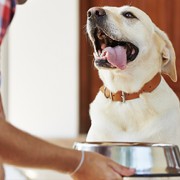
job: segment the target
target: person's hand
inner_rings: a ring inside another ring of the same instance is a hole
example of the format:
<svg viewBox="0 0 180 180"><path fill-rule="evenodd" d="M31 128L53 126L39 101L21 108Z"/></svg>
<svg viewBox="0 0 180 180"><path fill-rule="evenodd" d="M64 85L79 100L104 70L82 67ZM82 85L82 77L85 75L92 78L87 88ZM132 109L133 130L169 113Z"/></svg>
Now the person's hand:
<svg viewBox="0 0 180 180"><path fill-rule="evenodd" d="M111 160L111 159L96 153L90 152L85 152L84 160L79 170L70 176L75 180L118 180L122 179L123 176L130 176L134 174L136 170L128 168L118 164Z"/></svg>

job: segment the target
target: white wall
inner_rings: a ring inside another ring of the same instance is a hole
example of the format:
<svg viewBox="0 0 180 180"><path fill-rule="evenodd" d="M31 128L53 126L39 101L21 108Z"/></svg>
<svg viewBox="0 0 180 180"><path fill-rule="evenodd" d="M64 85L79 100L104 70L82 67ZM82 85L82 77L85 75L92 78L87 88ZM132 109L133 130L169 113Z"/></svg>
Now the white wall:
<svg viewBox="0 0 180 180"><path fill-rule="evenodd" d="M78 119L79 121L78 106L79 101L78 92L78 23L78 0L29 0L25 5L17 7L15 17L11 25L9 35L9 65L8 106L8 117L11 122L18 127L40 137L50 138L55 137L75 137L78 133Z"/></svg>

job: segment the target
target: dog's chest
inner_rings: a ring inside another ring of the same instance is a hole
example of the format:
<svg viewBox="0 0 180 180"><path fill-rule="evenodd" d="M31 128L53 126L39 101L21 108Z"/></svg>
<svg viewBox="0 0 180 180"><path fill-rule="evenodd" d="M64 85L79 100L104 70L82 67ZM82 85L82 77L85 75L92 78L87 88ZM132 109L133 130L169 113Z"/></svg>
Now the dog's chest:
<svg viewBox="0 0 180 180"><path fill-rule="evenodd" d="M153 121L153 117L154 119L156 117L158 113L155 108L151 107L147 104L143 100L139 98L132 100L124 102L115 102L105 98L102 93L99 93L94 101L91 105L90 112L92 121L96 121L99 123L113 124L117 127L119 127L119 130L126 131L133 130L138 130L142 128L143 126L147 125L148 121Z"/></svg>
<svg viewBox="0 0 180 180"><path fill-rule="evenodd" d="M180 126L180 117L179 102L175 96L171 93L166 94L160 93L158 89L157 91L150 94L143 95L139 98L127 101L125 103L121 102L114 102L106 98L103 93L99 92L96 97L94 101L91 103L90 107L91 127L88 133L87 140L92 141L102 141L106 140L113 141L142 141L155 142L160 141L168 143L177 143L176 137L180 137L180 134L178 128L176 128Z"/></svg>

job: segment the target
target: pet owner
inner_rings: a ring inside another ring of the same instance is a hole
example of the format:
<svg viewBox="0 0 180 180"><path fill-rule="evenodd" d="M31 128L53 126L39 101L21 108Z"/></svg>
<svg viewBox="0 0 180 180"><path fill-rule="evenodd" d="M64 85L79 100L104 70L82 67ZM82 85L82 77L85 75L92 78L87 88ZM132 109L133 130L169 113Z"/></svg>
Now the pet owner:
<svg viewBox="0 0 180 180"><path fill-rule="evenodd" d="M0 97L0 180L4 180L3 167L1 163L5 163L13 165L20 166L35 168L45 168L54 170L58 171L62 173L69 173L74 179L85 180L93 180L104 179L102 180L121 179L122 175L129 176L134 173L134 170L124 167L114 162L110 159L106 157L96 153L90 152L83 152L71 149L69 149L57 146L44 141L18 129L7 122L5 116L2 105L1 96ZM16 0L0 0L0 45L13 16L15 11L16 5ZM17 0L17 4L22 4L27 0Z"/></svg>

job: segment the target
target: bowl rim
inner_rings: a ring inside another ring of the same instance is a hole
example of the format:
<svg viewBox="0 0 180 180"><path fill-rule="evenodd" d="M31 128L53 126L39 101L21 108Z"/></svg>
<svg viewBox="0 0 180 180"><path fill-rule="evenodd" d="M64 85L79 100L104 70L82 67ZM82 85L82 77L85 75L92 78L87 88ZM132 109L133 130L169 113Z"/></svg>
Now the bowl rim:
<svg viewBox="0 0 180 180"><path fill-rule="evenodd" d="M178 148L178 146L174 144L163 143L159 143L145 142L120 142L106 141L102 142L98 141L97 142L93 141L87 141L89 142L84 141L78 142L79 141L75 141L73 145L74 146L89 146L93 147L91 146L97 147L95 146L100 147L110 147L108 146L112 147L116 146L121 147L162 147L166 148L167 147L172 148L176 148L174 147Z"/></svg>

